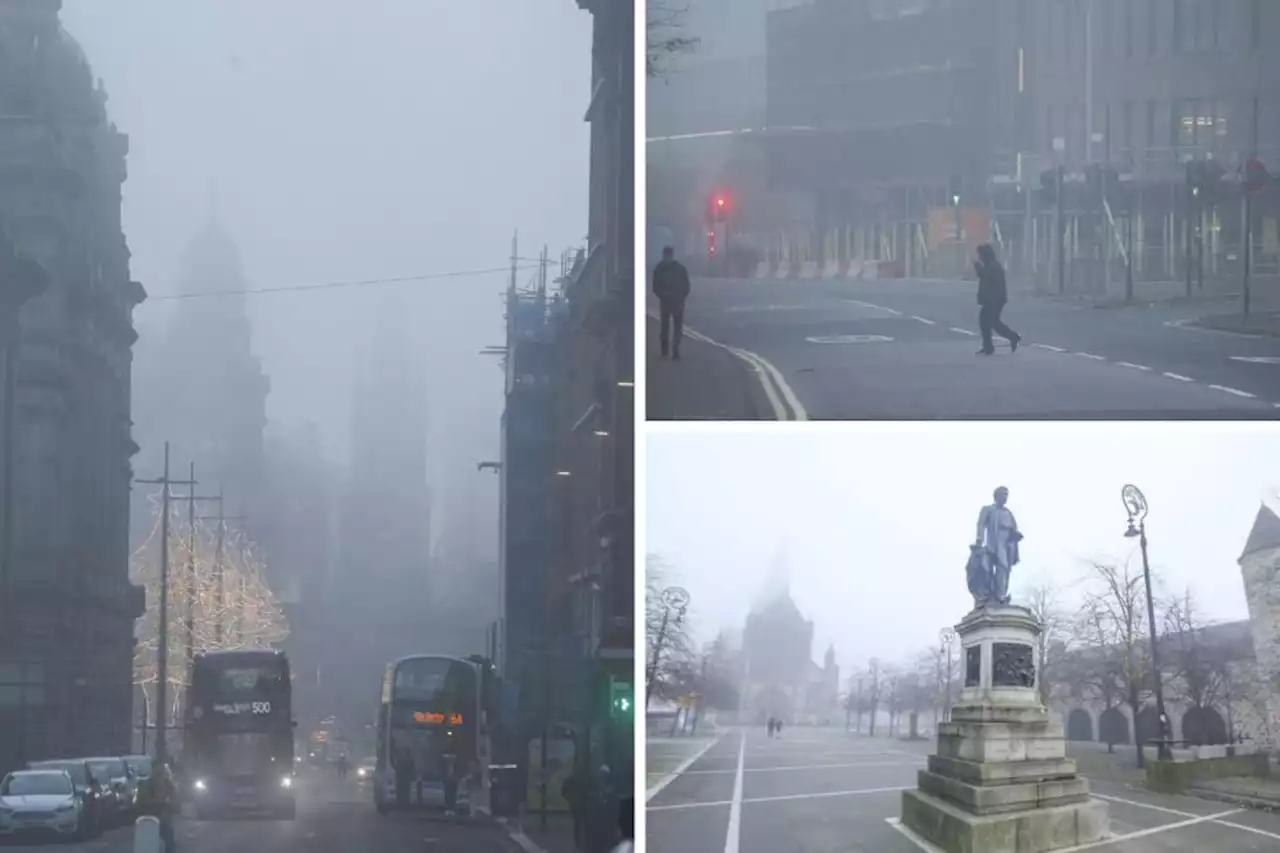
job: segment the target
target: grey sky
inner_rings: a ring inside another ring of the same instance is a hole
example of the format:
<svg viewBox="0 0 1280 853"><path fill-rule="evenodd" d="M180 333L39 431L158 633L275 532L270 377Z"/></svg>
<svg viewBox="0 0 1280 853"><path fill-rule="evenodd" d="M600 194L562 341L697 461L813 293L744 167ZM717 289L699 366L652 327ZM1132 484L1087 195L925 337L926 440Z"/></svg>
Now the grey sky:
<svg viewBox="0 0 1280 853"><path fill-rule="evenodd" d="M1124 424L884 424L797 427L651 427L647 440L646 549L669 562L671 579L690 590L692 622L705 640L721 627L741 625L781 544L788 550L793 598L815 625L814 659L833 641L842 667L860 666L872 655L897 662L935 643L939 628L955 622L971 607L963 572L978 513L998 484L1010 487L1010 503L1025 537L1013 588L1042 573L1071 593L1070 584L1081 576L1080 558L1136 555L1135 540L1124 539L1126 515L1119 493L1127 481L1142 487L1149 502L1150 559L1171 593L1192 586L1205 618L1244 618L1247 614L1237 560L1261 500L1275 494L1280 443L1269 425Z"/></svg>
<svg viewBox="0 0 1280 853"><path fill-rule="evenodd" d="M154 296L170 291L184 245L205 219L214 193L221 219L240 247L251 286L260 287L411 275L507 265L512 229L522 228L522 255L534 256L544 242L555 252L581 242L586 226L588 127L581 120L590 96L590 16L570 2L383 0L361 3L332 0L66 0L63 19L108 88L110 116L131 139L123 214L134 274ZM370 334L371 301L390 287L250 297L255 347L272 381L267 414L279 422L317 421L334 455L343 456L353 355ZM496 453L502 385L494 360L476 352L502 339L502 274L408 285L428 356L437 362L431 405L435 446L451 445L441 476ZM163 316L164 303L152 300L135 312L143 335Z"/></svg>

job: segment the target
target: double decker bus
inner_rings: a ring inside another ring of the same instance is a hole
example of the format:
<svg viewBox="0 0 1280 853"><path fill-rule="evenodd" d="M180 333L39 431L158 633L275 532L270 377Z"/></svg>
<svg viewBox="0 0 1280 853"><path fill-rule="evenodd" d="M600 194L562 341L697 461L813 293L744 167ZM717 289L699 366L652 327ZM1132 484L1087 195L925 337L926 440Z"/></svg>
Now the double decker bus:
<svg viewBox="0 0 1280 853"><path fill-rule="evenodd" d="M269 813L281 819L293 820L296 813L291 673L287 656L276 650L224 650L197 654L193 662L184 736L183 768L198 819L205 820L243 811Z"/></svg>
<svg viewBox="0 0 1280 853"><path fill-rule="evenodd" d="M379 813L416 806L445 809L468 815L486 780L487 747L482 695L483 671L479 663L451 656L419 654L398 659L385 667L376 722L374 801Z"/></svg>

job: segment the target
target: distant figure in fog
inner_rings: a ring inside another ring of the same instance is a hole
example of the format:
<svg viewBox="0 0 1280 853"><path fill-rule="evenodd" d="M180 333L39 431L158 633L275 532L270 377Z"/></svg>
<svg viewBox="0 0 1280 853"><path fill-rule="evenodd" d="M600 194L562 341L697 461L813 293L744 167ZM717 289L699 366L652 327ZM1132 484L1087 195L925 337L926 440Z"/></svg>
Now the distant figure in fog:
<svg viewBox="0 0 1280 853"><path fill-rule="evenodd" d="M680 345L683 335L683 322L685 303L691 291L690 279L686 267L674 259L674 249L666 246L663 250L663 258L655 267L653 275L653 292L659 301L660 311L660 346L662 358L667 358L669 353L674 360L680 359Z"/></svg>
<svg viewBox="0 0 1280 853"><path fill-rule="evenodd" d="M1000 316L1008 300L1005 270L997 259L994 248L989 244L983 244L977 248L978 260L973 264L979 280L977 299L980 306L979 321L983 344L978 354L990 356L994 354L993 332L1007 339L1015 353L1022 337L1004 324Z"/></svg>
<svg viewBox="0 0 1280 853"><path fill-rule="evenodd" d="M346 754L339 755L337 762L337 770L339 778L346 779L348 772L348 760Z"/></svg>

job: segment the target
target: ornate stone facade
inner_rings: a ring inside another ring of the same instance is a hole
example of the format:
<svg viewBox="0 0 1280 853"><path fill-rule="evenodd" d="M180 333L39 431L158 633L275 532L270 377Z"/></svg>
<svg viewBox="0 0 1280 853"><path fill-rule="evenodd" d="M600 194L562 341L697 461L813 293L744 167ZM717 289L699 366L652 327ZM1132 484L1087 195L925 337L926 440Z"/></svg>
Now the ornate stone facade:
<svg viewBox="0 0 1280 853"><path fill-rule="evenodd" d="M1210 744L1224 743L1233 733L1275 749L1280 738L1280 518L1266 505L1261 506L1239 562L1250 615L1250 620L1207 626L1199 631L1196 641L1205 660L1206 676L1201 678L1201 704L1189 701L1189 684L1177 671L1177 638L1166 635L1161 642L1166 703L1174 740ZM1107 697L1094 688L1084 688L1085 679L1067 677L1050 685L1050 708L1064 719L1068 740L1131 744L1134 738L1133 715L1119 691ZM1156 736L1157 726L1155 708L1149 701L1137 716L1137 736L1144 741ZM1058 669L1079 672L1093 650L1085 649L1071 653L1069 665Z"/></svg>
<svg viewBox="0 0 1280 853"><path fill-rule="evenodd" d="M16 363L13 543L10 570L14 609L0 646L0 772L23 760L67 754L109 754L129 748L134 618L142 613L142 594L128 579L130 460L137 449L131 437L130 400L134 307L146 297L142 286L129 278L129 252L121 226L121 196L129 140L108 119L105 93L77 42L59 26L60 0L24 0L0 4L0 224L20 251L48 272L48 288L22 308Z"/></svg>

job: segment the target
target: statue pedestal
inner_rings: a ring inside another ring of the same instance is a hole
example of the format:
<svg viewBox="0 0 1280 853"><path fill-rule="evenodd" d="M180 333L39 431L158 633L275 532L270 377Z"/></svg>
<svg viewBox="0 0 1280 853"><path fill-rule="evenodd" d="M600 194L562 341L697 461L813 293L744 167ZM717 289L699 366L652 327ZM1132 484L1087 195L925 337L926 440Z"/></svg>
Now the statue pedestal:
<svg viewBox="0 0 1280 853"><path fill-rule="evenodd" d="M1076 773L1075 762L1066 758L1063 724L1051 722L1037 690L1035 664L1040 626L1028 611L1021 607L993 605L969 613L956 628L961 641L964 684L949 721L939 726L938 749L918 776L918 790L903 792L901 825L948 853L1042 853L1101 840L1109 835L1107 804L1090 798L1088 782Z"/></svg>

